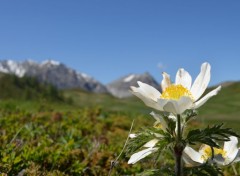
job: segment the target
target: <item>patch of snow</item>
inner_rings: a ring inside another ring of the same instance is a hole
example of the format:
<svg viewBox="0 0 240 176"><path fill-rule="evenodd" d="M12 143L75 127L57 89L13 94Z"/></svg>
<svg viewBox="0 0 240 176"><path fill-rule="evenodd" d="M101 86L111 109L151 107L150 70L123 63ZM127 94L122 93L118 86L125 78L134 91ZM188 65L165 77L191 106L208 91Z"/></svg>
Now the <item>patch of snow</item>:
<svg viewBox="0 0 240 176"><path fill-rule="evenodd" d="M19 77L23 77L24 76L26 71L22 68L18 68L15 70L15 74Z"/></svg>
<svg viewBox="0 0 240 176"><path fill-rule="evenodd" d="M28 60L24 61L31 65L36 65L38 63L36 62L35 61L31 59L26 59Z"/></svg>
<svg viewBox="0 0 240 176"><path fill-rule="evenodd" d="M96 80L92 77L84 73L79 73L79 75L81 75L84 80L88 82L96 82Z"/></svg>
<svg viewBox="0 0 240 176"><path fill-rule="evenodd" d="M52 60L46 60L42 62L41 65L45 65L48 64L56 66L59 66L60 64L60 62Z"/></svg>
<svg viewBox="0 0 240 176"><path fill-rule="evenodd" d="M88 75L84 73L80 73L82 77L87 78L85 79L89 79L92 78Z"/></svg>
<svg viewBox="0 0 240 176"><path fill-rule="evenodd" d="M9 70L8 70L1 65L0 66L0 72L7 73L9 73Z"/></svg>
<svg viewBox="0 0 240 176"><path fill-rule="evenodd" d="M124 79L124 82L130 82L135 76L136 75L132 74L130 75Z"/></svg>
<svg viewBox="0 0 240 176"><path fill-rule="evenodd" d="M21 65L16 62L12 61L13 60L8 60L7 63L8 68L8 72L4 72L7 73L13 73L19 77L23 77L26 71Z"/></svg>

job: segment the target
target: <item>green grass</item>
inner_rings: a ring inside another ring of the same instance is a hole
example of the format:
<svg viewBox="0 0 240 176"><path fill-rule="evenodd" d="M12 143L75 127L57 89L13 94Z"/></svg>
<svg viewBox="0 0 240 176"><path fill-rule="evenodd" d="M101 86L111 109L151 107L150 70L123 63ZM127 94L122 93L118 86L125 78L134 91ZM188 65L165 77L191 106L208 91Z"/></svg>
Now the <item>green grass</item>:
<svg viewBox="0 0 240 176"><path fill-rule="evenodd" d="M81 90L75 90L77 89L73 90L70 90L64 91L63 95L68 99L72 100L73 104L74 104L80 107L100 107L105 111L109 112L113 112L138 113L147 113L149 112L149 108L148 108L140 101L135 97L128 98L124 99L119 99L112 96L108 94L98 94L85 92Z"/></svg>
<svg viewBox="0 0 240 176"><path fill-rule="evenodd" d="M222 89L219 93L219 94L213 97L205 104L199 109L199 119L206 124L221 123L225 123L227 127L230 127L240 132L240 82L239 82L232 84L227 87L222 88Z"/></svg>
<svg viewBox="0 0 240 176"><path fill-rule="evenodd" d="M230 85L222 88L218 95L213 97L205 104L199 109L199 114L200 118L204 118L204 120L208 122L215 121L224 121L228 122L229 121L240 120L239 115L240 117L240 81ZM94 107L98 106L102 108L107 111L118 111L136 113L144 113L146 114L151 111L151 108L146 107L142 101L135 97L128 98L124 99L118 99L106 94L93 94L78 90L69 90L64 92L64 96L72 99L73 103L78 106L83 107ZM209 89L208 92L213 89Z"/></svg>

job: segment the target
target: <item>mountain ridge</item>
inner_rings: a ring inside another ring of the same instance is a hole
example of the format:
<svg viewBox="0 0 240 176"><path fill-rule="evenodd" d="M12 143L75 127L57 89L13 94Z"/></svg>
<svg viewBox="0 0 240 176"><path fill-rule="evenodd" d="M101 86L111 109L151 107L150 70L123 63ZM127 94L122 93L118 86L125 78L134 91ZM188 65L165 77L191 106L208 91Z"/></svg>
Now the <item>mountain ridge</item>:
<svg viewBox="0 0 240 176"><path fill-rule="evenodd" d="M161 91L161 89L159 83L147 72L146 72L142 74L129 74L122 77L106 85L111 94L116 97L120 98L124 98L128 97L132 95L130 91L130 87L133 86L137 86L137 82L139 81L143 82L152 86L158 90Z"/></svg>
<svg viewBox="0 0 240 176"><path fill-rule="evenodd" d="M0 72L11 74L15 75L19 77L25 77L23 76L33 77L37 78L40 82L46 82L52 84L60 89L66 89L79 88L89 92L98 93L107 93L112 95L118 98L124 98L132 96L130 92L130 86L137 86L137 81L141 81L147 83L160 90L159 84L157 82L153 77L153 76L146 72L142 74L130 74L115 80L110 83L106 85L103 84L92 77L85 73L78 72L62 63L54 60L46 60L40 63L32 60L27 60L20 62L15 61L11 60L2 60L0 63Z"/></svg>

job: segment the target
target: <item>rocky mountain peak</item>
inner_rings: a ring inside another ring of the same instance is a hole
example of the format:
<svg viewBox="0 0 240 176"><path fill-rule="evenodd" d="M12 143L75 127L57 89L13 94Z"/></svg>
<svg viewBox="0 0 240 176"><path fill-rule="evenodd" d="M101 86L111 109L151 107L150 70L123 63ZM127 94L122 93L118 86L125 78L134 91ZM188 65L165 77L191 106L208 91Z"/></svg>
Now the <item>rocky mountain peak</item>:
<svg viewBox="0 0 240 176"><path fill-rule="evenodd" d="M130 86L138 86L137 83L139 81L146 83L154 87L159 90L160 90L160 87L156 80L147 72L146 72L142 74L130 74L120 78L115 81L112 82L107 85L108 90L111 94L115 96L115 97L122 98L128 97L132 95L130 91Z"/></svg>
<svg viewBox="0 0 240 176"><path fill-rule="evenodd" d="M63 64L57 61L51 60L47 60L40 63L31 60L27 60L22 62L18 62L11 60L3 60L5 61L0 61L0 72L2 72L17 75L15 76L21 77L25 76L36 77L39 81L43 82L47 82L52 84L61 89L65 89L80 88L87 91L99 93L106 93L107 91L106 87L99 82L94 79L86 74L79 73Z"/></svg>
<svg viewBox="0 0 240 176"><path fill-rule="evenodd" d="M80 73L73 69L68 67L64 64L60 62L52 60L47 60L40 63L36 62L32 60L27 60L22 62L18 62L11 60L4 60L0 62L0 72L2 72L16 75L19 77L27 76L32 77L36 77L40 81L49 83L54 85L60 89L68 89L79 88L90 92L99 93L110 93L114 96L119 98L123 98L127 97L132 96L130 91L130 86L138 86L136 81L140 81L148 84L154 87L160 91L160 87L156 80L147 72L140 74L129 74L118 79L105 86L101 83L85 73Z"/></svg>

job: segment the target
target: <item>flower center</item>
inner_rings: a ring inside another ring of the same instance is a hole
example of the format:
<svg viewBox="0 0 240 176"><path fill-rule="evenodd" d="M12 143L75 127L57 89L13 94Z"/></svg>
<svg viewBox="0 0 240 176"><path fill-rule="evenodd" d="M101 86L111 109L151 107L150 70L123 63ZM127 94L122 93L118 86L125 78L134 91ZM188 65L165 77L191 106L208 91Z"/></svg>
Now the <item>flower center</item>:
<svg viewBox="0 0 240 176"><path fill-rule="evenodd" d="M153 127L157 129L162 129L163 126L162 125L160 122L155 122Z"/></svg>
<svg viewBox="0 0 240 176"><path fill-rule="evenodd" d="M186 88L181 85L171 85L164 90L166 91L163 91L161 97L159 98L168 99L179 100L182 96L186 96L191 98L192 100L193 98L193 97L190 91Z"/></svg>
<svg viewBox="0 0 240 176"><path fill-rule="evenodd" d="M222 149L220 149L213 147L213 154L212 151L212 150L210 146L205 146L203 152L202 158L206 161L208 159L212 157L212 154L217 155L220 155L218 154L222 155L223 158L227 157L226 156L226 151L225 151Z"/></svg>

